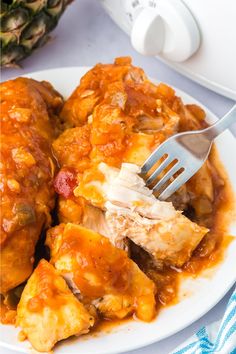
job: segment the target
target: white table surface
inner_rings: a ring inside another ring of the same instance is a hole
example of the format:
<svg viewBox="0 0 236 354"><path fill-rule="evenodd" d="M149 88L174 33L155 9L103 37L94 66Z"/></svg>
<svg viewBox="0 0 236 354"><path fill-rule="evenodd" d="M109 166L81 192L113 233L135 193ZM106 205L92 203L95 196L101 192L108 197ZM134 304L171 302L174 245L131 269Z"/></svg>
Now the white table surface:
<svg viewBox="0 0 236 354"><path fill-rule="evenodd" d="M59 67L80 66L91 66L98 62L110 63L117 56L123 56L130 55L133 59L134 64L142 67L148 75L161 81L166 82L185 91L197 99L214 112L216 115L221 116L231 108L234 102L203 87L182 76L154 58L144 57L135 52L131 47L129 39L114 23L108 16L96 0L76 0L68 9L61 19L59 25L53 33L50 40L47 45L40 49L22 63L22 68L18 69L2 69L1 82L13 77L22 75L30 72ZM207 314L198 321L177 334L167 339L147 347L127 353L125 354L167 354L186 339L194 333L202 326L212 322L221 318L232 290L222 299L223 300ZM12 354L14 352L0 349L0 352L4 354ZM236 127L231 128L236 136Z"/></svg>

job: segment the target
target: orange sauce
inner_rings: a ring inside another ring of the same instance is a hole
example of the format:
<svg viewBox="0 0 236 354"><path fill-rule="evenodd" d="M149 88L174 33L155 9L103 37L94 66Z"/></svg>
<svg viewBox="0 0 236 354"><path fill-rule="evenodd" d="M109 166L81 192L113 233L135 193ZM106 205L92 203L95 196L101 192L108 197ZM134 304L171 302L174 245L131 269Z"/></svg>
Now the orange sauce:
<svg viewBox="0 0 236 354"><path fill-rule="evenodd" d="M62 120L70 127L76 128L66 130L53 145L55 154L61 167L73 167L85 176L85 170L102 161L110 165L119 167L122 161L143 162L143 155L136 153L136 157L131 159L132 147L147 146L154 146L176 133L177 125L175 117L175 112L181 117L178 131L206 128L205 115L200 108L194 105L188 105L187 116L180 98L176 97L173 89L164 84L156 86L149 82L141 69L131 67L131 61L126 58L118 58L114 65L98 65L83 78L80 85L64 105L61 114ZM212 212L205 218L198 219L193 217L194 221L210 228L210 232L206 235L195 251L190 259L183 267L178 269L165 266L161 269L154 266L145 252L139 253L134 244L131 248L131 256L145 273L155 282L157 289L157 309L176 303L178 299L178 290L182 275L186 276L190 275L198 276L202 270L219 264L224 258L224 254L232 239L228 234L228 225L232 218L233 200L230 184L214 148L209 159L213 167L212 176L214 188L214 200L212 204ZM123 291L126 283L118 274L118 270L123 267L128 275L129 269L124 257L119 256L109 270L103 262L102 257L105 251L108 255L112 251L106 241L102 247L97 247L92 255L88 254L88 247L83 246L82 238L78 244L72 243L69 236L65 252L72 252L77 248L82 249L81 254L85 254L85 266L81 264L80 271L89 270L94 260L98 270L96 276L104 279L104 283L114 284ZM145 144L132 134L136 131L140 115L164 123L164 129L158 130L152 135L147 135ZM97 326L93 333L109 330L123 321L112 321L102 320ZM77 282L82 291L88 296L92 297L91 289L85 285L78 271ZM3 305L3 321L7 321L7 306ZM87 181L93 180L94 176L92 172L87 175ZM96 296L102 295L103 290L101 286L96 292ZM9 187L17 189L17 185L12 180ZM94 194L94 199L99 198L93 189L88 192ZM18 153L14 156L19 162L22 155ZM96 176L98 181L102 181L102 176ZM92 114L92 120L89 124L89 118ZM28 119L25 111L24 119ZM38 303L30 303L35 307ZM116 90L119 95L113 95ZM78 205L75 211L78 215ZM151 153L148 148L147 154ZM66 180L70 188L70 183Z"/></svg>
<svg viewBox="0 0 236 354"><path fill-rule="evenodd" d="M133 255L134 259L139 265L154 282L157 287L157 294L156 298L157 302L157 314L162 308L178 303L178 292L181 281L188 276L199 276L201 272L208 268L212 268L216 266L220 266L220 262L224 260L225 253L229 245L235 237L228 234L228 226L234 215L234 199L230 183L218 158L216 151L213 151L211 155L211 161L214 161L214 165L221 171L220 177L224 179L224 188L216 188L217 199L215 197L212 219L212 227L208 239L204 240L204 245L200 245L195 251L190 260L185 264L183 268L178 270L167 267L161 270L154 268L148 264L149 256L144 254L140 258L140 254L135 254L135 248ZM91 331L91 335L96 336L100 333L109 333L119 326L129 321L134 320L133 317L129 317L123 320L104 320L99 322L95 328ZM214 242L214 248L212 251L212 242ZM203 256L203 249L206 254L207 255ZM89 335L85 337L89 338Z"/></svg>
<svg viewBox="0 0 236 354"><path fill-rule="evenodd" d="M216 168L219 175L213 173L212 176L215 189L215 196L213 205L212 220L212 225L208 234L204 238L197 248L189 261L185 264L184 269L185 272L197 275L206 268L214 266L223 261L225 252L228 246L234 237L229 235L228 230L231 221L236 217L235 198L227 175L218 156L216 149L214 147L210 156L210 160ZM224 186L218 186L218 180L220 177L224 182Z"/></svg>
<svg viewBox="0 0 236 354"><path fill-rule="evenodd" d="M164 267L163 269L157 269L152 263L148 254L143 253L139 254L138 249L132 245L134 259L142 270L153 280L157 288L157 307L160 308L178 303L178 291L181 280L187 276L199 276L205 269L214 267L224 260L224 255L233 239L229 234L228 228L236 213L233 194L230 183L222 165L218 157L217 151L214 147L209 159L218 172L212 174L215 193L213 205L213 210L209 221L209 216L204 220L200 220L200 223L204 225L204 222L211 224L209 233L204 238L196 249L188 262L181 268ZM223 187L219 180L224 181Z"/></svg>
<svg viewBox="0 0 236 354"><path fill-rule="evenodd" d="M3 324L9 324L14 325L15 323L16 314L16 310L11 308L5 304L4 303L3 297L1 295L0 300L0 322Z"/></svg>
<svg viewBox="0 0 236 354"><path fill-rule="evenodd" d="M212 226L209 233L197 248L191 258L182 268L177 270L169 267L159 270L149 265L149 256L144 254L140 257L134 251L133 258L140 267L155 283L157 288L157 311L164 307L172 305L178 302L178 291L181 278L191 275L196 277L200 275L202 271L210 267L214 267L224 260L224 255L233 237L228 234L228 226L233 216L234 201L230 183L218 158L216 151L211 154L211 160L220 172L220 176L224 181L224 186L217 187L217 176L212 175L215 186L215 201L213 206L212 221ZM132 316L124 320L103 320L98 323L96 327L92 330L91 334L96 335L100 332L108 332L126 321L132 320ZM10 308L1 301L1 322L5 324L14 324L15 320L16 311ZM95 254L93 258L98 258L99 267L103 265L99 263L102 255ZM72 252L75 245L70 245L68 242L68 246ZM120 268L120 258L118 261ZM101 270L100 274L104 273ZM80 246L81 249L81 241Z"/></svg>

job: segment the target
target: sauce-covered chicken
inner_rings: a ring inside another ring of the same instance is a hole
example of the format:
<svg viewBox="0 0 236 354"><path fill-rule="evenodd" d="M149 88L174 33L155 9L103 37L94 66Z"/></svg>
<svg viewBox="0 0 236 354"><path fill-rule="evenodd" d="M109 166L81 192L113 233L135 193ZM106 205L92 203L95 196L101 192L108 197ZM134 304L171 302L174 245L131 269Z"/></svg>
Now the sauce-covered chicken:
<svg viewBox="0 0 236 354"><path fill-rule="evenodd" d="M1 120L1 156L0 173L1 213L0 217L1 227L1 252L0 256L1 260L0 270L1 278L1 286L0 293L4 293L25 281L31 274L33 267L35 246L39 238L43 226L50 224L50 212L54 205L54 196L53 181L55 169L55 163L51 150L51 144L57 133L57 113L62 104L61 96L46 82L40 83L30 79L20 78L0 84L1 108L0 116Z"/></svg>
<svg viewBox="0 0 236 354"><path fill-rule="evenodd" d="M74 292L78 294L82 302L92 304L99 312L103 317L113 319L121 319L131 314L135 313L138 318L144 321L151 321L154 317L156 312L155 291L155 285L138 267L128 256L124 251L113 246L107 238L99 234L81 226L68 223L67 225L62 224L48 231L46 244L50 247L51 253L51 262L64 278L67 280Z"/></svg>
<svg viewBox="0 0 236 354"><path fill-rule="evenodd" d="M54 142L53 147L61 169L55 181L55 187L60 196L59 203L59 217L61 222L80 222L83 212L83 201L72 192L83 181L87 182L94 179L94 169L101 161L111 166L119 168L123 162L133 163L140 166L156 147L171 135L181 131L199 129L206 127L205 112L199 107L195 105L185 105L172 88L162 83L156 85L149 80L142 69L132 65L130 58L117 58L113 64L98 64L83 76L79 85L64 105L61 114L61 118L68 129ZM194 178L172 196L171 200L178 209L186 209L190 206L194 208L199 219L211 213L214 196L211 172L212 166L209 160ZM96 200L95 191L91 188L91 192ZM199 176L204 183L198 182ZM95 179L100 178L96 174Z"/></svg>
<svg viewBox="0 0 236 354"><path fill-rule="evenodd" d="M68 129L52 144L61 169L56 177L54 184L59 197L58 216L60 221L81 224L109 238L118 246L130 251L129 255L149 277L154 280L158 289L157 296L161 304L168 304L177 297L178 277L175 266L181 267L177 271L188 271L195 274L201 269L206 267L219 252L224 235L227 233L224 220L225 210L229 208L230 193L226 178L213 150L203 167L168 200L174 204L176 220L160 220L166 227L161 229L152 225L156 221L142 215L130 214L126 208L108 211L106 215L110 217L110 224L106 221L104 205L106 200L102 187L107 181L99 167L102 162L112 168L120 168L123 163L130 163L140 166L156 147L171 135L183 131L201 129L207 126L205 112L198 106L184 103L172 88L163 83L157 84L150 82L143 70L132 65L130 58L117 58L113 64L98 64L83 76L79 85L62 107L61 118ZM126 229L119 228L118 220ZM136 228L137 219L142 223ZM157 263L153 264L153 255ZM161 267L156 268L158 262ZM149 230L144 233L144 228ZM172 225L172 231L168 232Z"/></svg>
<svg viewBox="0 0 236 354"><path fill-rule="evenodd" d="M0 190L2 199L1 210L1 297L11 310L4 308L4 323L14 322L14 316L17 310L17 325L23 329L22 338L27 337L34 348L40 351L50 351L56 342L69 336L86 333L99 322L118 320L134 315L144 321L152 321L160 307L176 302L181 273L189 272L195 275L201 270L216 262L222 255L222 241L227 233L226 215L230 207L230 189L224 172L216 158L214 149L203 167L166 202L158 201L139 176L139 168L155 148L170 136L178 132L203 128L207 126L204 110L195 105L185 105L172 88L164 84L153 84L146 76L142 69L132 66L130 58L117 58L113 64L98 64L82 78L80 84L61 109L62 99L49 84L22 78L0 84L1 104L1 139ZM42 230L50 225L50 212L54 206L54 190L59 196L54 222L60 224L47 231L46 245L50 250L50 260L34 261L34 256L47 258L49 254L45 247L40 254L34 250ZM27 283L9 291L28 279ZM16 302L20 300L16 311Z"/></svg>
<svg viewBox="0 0 236 354"><path fill-rule="evenodd" d="M65 280L61 277L51 264L49 264L46 260L42 259L28 281L22 294L20 302L17 309L17 323L22 329L21 335L29 339L34 348L38 351L43 352L48 352L54 347L55 343L70 336L83 334L88 332L90 328L94 323L94 319L86 309L72 293L66 284Z"/></svg>
<svg viewBox="0 0 236 354"><path fill-rule="evenodd" d="M117 247L127 249L127 244L126 240L129 239L147 251L154 259L159 264L165 263L169 265L181 267L185 262L189 260L194 250L209 230L193 222L174 208L171 202L160 201L156 199L151 190L145 186L145 181L139 176L140 168L133 164L122 163L121 169L110 167L104 163L98 165L98 172L95 172L93 180L88 183L82 183L74 190L74 194L82 196L92 204L105 210L103 225L105 225L103 234L107 236ZM96 179L96 176L99 172L103 178ZM94 192L91 193L92 188Z"/></svg>

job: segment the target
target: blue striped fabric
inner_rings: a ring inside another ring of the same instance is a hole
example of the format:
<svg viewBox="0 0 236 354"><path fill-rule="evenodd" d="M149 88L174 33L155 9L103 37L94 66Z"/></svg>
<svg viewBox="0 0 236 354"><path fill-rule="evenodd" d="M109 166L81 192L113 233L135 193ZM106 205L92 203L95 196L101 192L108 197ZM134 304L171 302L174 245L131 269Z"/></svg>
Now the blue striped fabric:
<svg viewBox="0 0 236 354"><path fill-rule="evenodd" d="M214 323L206 327L202 327L195 335L190 338L173 352L170 354L215 354L236 354L236 287L229 301L227 306L226 311L222 320Z"/></svg>

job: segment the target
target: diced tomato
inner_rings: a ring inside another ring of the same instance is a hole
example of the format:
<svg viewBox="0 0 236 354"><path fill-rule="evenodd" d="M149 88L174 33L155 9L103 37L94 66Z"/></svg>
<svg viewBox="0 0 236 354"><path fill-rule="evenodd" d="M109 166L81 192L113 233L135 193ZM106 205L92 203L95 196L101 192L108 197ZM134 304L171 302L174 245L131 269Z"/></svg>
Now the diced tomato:
<svg viewBox="0 0 236 354"><path fill-rule="evenodd" d="M72 169L68 170L69 169L66 170L62 169L57 175L54 180L54 187L56 192L66 198L69 198L72 194L73 196L73 191L77 183L76 177L76 173Z"/></svg>

